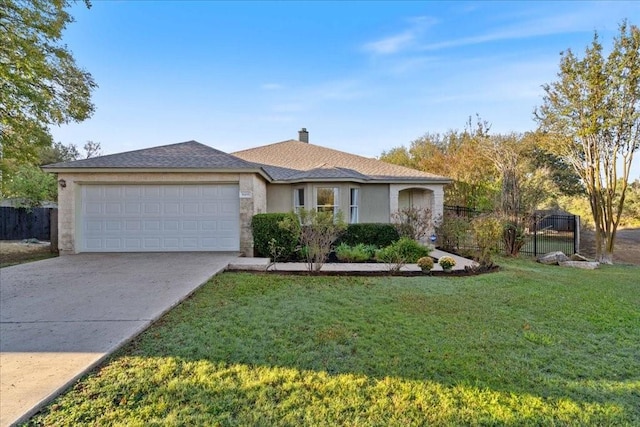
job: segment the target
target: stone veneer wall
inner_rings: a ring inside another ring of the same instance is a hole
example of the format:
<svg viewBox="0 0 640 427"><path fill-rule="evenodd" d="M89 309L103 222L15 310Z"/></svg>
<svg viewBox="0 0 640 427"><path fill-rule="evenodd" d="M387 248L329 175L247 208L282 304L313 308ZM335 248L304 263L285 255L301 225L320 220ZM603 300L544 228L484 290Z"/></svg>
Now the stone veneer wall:
<svg viewBox="0 0 640 427"><path fill-rule="evenodd" d="M217 173L205 172L128 172L106 173L58 173L58 180L63 179L66 183L65 189L59 187L58 196L58 210L59 248L61 254L71 254L76 253L75 238L80 208L80 184L107 184L111 183L128 184L208 184L225 183L238 184L240 191L247 195L251 194L250 197L240 199L240 250L243 255L253 256L253 239L251 229L251 217L257 213L266 212L266 185L263 179L254 174Z"/></svg>

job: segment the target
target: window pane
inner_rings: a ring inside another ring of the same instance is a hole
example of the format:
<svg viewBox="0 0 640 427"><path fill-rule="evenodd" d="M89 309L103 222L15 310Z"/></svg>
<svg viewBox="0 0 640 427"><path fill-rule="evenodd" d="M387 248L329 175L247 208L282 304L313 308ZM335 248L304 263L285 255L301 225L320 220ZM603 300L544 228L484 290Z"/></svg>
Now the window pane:
<svg viewBox="0 0 640 427"><path fill-rule="evenodd" d="M304 207L304 190L305 189L301 188L299 189L295 189L294 192L294 206L297 208Z"/></svg>
<svg viewBox="0 0 640 427"><path fill-rule="evenodd" d="M318 188L317 193L317 202L318 210L320 210L320 207L331 207L335 206L335 197L334 188Z"/></svg>

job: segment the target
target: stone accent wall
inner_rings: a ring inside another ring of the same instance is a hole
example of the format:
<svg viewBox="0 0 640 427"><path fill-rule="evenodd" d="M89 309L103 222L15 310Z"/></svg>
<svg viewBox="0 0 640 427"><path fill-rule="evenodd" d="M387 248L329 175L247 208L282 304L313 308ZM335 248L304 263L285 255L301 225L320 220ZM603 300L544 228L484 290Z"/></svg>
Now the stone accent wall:
<svg viewBox="0 0 640 427"><path fill-rule="evenodd" d="M129 184L208 184L219 184L223 183L238 184L240 191L246 195L251 194L250 198L240 198L240 250L243 255L253 256L253 240L251 230L251 218L255 213L266 212L266 185L263 179L254 174L221 173L199 172L192 173L184 172L175 173L165 172L132 172L110 173L77 173L59 173L57 178L65 181L66 186L58 190L58 210L59 247L61 255L77 253L76 242L77 229L81 207L80 197L82 184L106 184L110 183Z"/></svg>

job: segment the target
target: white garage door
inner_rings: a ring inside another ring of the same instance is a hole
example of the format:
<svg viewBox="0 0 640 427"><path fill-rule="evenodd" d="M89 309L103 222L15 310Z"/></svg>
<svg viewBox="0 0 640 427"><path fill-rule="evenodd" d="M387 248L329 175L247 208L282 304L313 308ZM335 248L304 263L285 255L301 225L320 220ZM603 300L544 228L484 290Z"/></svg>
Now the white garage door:
<svg viewBox="0 0 640 427"><path fill-rule="evenodd" d="M225 251L239 251L239 185L81 185L80 243L82 252Z"/></svg>

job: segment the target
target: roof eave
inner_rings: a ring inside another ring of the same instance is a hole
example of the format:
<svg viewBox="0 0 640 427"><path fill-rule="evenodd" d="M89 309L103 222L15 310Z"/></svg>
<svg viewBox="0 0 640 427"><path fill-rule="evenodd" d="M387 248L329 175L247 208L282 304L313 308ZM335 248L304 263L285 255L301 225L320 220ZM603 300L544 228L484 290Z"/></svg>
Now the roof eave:
<svg viewBox="0 0 640 427"><path fill-rule="evenodd" d="M134 167L70 167L53 167L43 166L42 169L47 172L54 173L143 173L252 173L259 174L269 182L274 180L263 168L253 168L249 169L241 168L184 168Z"/></svg>

